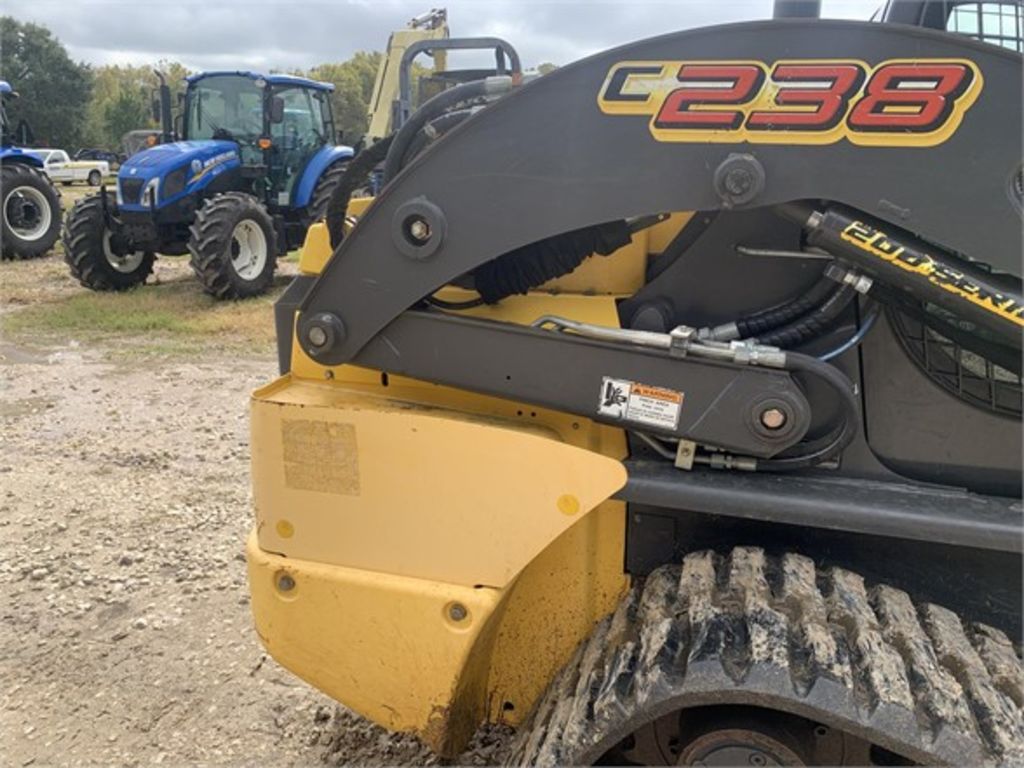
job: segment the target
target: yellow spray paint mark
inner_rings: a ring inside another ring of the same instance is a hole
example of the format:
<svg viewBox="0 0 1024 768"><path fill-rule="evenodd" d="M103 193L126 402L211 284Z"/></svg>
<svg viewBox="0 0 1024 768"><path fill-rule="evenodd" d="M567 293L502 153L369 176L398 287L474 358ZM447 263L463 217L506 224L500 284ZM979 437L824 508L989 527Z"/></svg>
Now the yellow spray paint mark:
<svg viewBox="0 0 1024 768"><path fill-rule="evenodd" d="M276 531L279 536L284 539L290 539L294 534L294 528L293 524L286 520L279 520L276 525Z"/></svg>
<svg viewBox="0 0 1024 768"><path fill-rule="evenodd" d="M571 516L577 514L580 509L580 504L578 499L574 495L566 494L559 497L557 501L557 507L562 513Z"/></svg>

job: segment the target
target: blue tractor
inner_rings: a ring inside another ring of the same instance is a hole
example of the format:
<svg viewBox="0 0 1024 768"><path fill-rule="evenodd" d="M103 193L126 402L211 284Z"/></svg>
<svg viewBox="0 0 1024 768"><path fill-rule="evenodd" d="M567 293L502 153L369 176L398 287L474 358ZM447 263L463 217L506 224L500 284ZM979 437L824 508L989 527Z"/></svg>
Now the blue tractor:
<svg viewBox="0 0 1024 768"><path fill-rule="evenodd" d="M329 99L332 85L293 76L242 71L201 72L187 79L179 142L170 120L170 90L162 84L160 95L164 142L132 156L120 167L115 196L103 187L99 194L79 201L68 215L64 230L65 257L73 275L91 290L124 290L143 283L152 272L156 254L190 255L192 268L208 294L225 299L245 298L266 292L272 281L277 257L302 244L307 228L323 215L328 200L354 151L349 147L334 145L336 134Z"/></svg>
<svg viewBox="0 0 1024 768"><path fill-rule="evenodd" d="M0 225L0 259L26 259L44 255L55 243L59 234L62 210L60 196L44 172L42 160L28 151L14 146L11 127L6 110L6 102L18 96L8 82L0 80L0 203L2 207L2 221Z"/></svg>

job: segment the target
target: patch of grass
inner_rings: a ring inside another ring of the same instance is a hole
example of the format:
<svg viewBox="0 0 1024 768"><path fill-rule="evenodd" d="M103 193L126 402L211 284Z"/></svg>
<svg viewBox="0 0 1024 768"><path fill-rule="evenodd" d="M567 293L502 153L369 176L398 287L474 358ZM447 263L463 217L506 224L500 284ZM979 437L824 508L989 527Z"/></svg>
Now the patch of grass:
<svg viewBox="0 0 1024 768"><path fill-rule="evenodd" d="M279 278L270 294L245 301L218 301L204 293L196 281L183 275L184 279L175 279L121 293L94 293L83 290L28 305L0 316L0 331L16 339L49 340L99 342L118 354L171 356L200 354L206 350L243 350L264 353L271 351L274 343L273 302L288 282L287 276Z"/></svg>

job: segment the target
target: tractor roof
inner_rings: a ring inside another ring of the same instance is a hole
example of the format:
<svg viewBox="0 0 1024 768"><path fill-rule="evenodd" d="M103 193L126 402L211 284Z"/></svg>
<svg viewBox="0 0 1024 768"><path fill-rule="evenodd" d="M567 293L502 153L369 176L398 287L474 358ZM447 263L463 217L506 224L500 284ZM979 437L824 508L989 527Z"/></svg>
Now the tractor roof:
<svg viewBox="0 0 1024 768"><path fill-rule="evenodd" d="M223 76L228 75L248 77L255 80L262 79L273 85L287 85L308 88L325 91L333 91L335 85L292 75L282 74L268 74L259 72L238 70L234 71L225 70L223 71L212 71L198 73L185 78L190 85L202 79L213 76Z"/></svg>

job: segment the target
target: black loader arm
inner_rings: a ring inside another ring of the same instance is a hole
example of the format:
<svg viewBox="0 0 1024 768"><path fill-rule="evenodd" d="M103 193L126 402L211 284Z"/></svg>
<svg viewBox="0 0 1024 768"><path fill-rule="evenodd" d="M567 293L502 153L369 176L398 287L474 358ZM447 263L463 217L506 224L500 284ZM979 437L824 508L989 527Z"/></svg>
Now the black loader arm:
<svg viewBox="0 0 1024 768"><path fill-rule="evenodd" d="M458 126L390 183L335 254L301 305L298 340L322 364L351 362L373 337L413 304L458 276L515 249L561 233L606 222L668 211L756 208L800 200L827 200L864 212L958 254L984 261L996 270L1020 276L1021 212L1019 194L1021 115L1015 108L1022 88L1021 56L962 37L903 26L799 19L736 24L670 34L599 54L530 83ZM814 117L775 94L789 81L826 81ZM693 108L702 78L731 80L732 87ZM308 332L315 324L329 329L327 344L311 345ZM410 225L426 223L430 237L420 240L410 236ZM916 96L897 95L908 84Z"/></svg>

